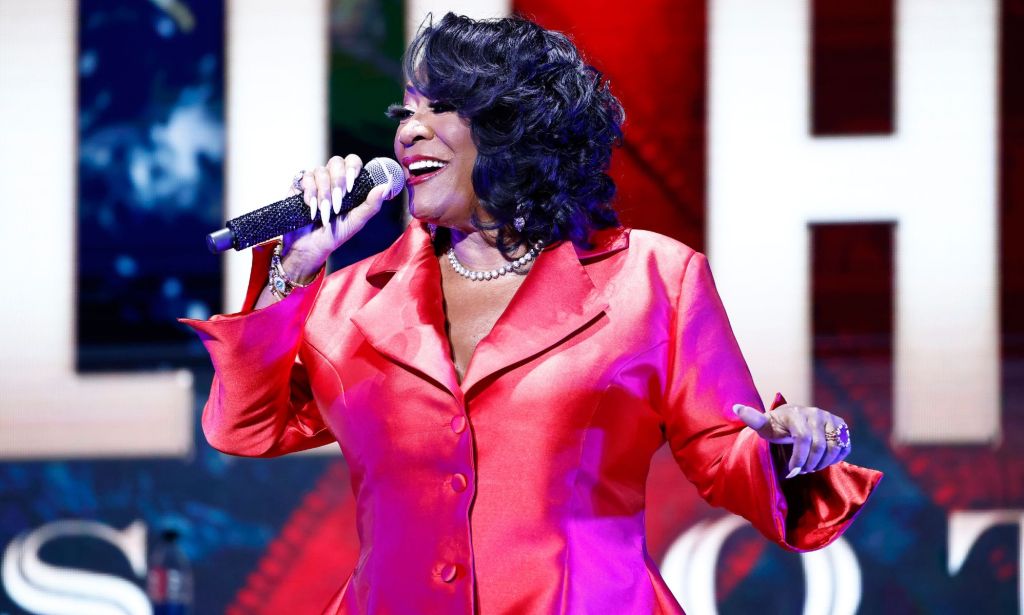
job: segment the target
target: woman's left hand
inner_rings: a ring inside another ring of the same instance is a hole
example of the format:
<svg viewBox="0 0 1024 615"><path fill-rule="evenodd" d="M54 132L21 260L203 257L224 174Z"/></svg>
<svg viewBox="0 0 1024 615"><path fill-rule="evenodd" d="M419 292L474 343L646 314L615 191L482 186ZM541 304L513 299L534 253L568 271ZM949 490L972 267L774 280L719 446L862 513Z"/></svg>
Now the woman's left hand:
<svg viewBox="0 0 1024 615"><path fill-rule="evenodd" d="M773 444L792 444L792 454L788 464L789 472L786 478L791 478L799 474L819 471L845 458L852 449L847 424L842 418L819 408L785 404L763 413L755 408L736 403L733 409L740 418L762 438Z"/></svg>

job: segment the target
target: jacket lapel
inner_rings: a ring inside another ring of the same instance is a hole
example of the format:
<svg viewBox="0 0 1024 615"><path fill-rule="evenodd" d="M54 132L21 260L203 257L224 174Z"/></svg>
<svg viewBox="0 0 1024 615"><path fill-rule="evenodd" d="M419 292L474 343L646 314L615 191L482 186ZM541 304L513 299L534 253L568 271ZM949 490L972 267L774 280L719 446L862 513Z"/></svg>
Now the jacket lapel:
<svg viewBox="0 0 1024 615"><path fill-rule="evenodd" d="M367 272L367 279L374 284L384 284L382 290L355 313L351 319L371 346L384 355L423 374L461 400L462 394L449 353L449 345L444 330L445 317L443 309L439 267L427 231L415 220L394 244L378 256Z"/></svg>
<svg viewBox="0 0 1024 615"><path fill-rule="evenodd" d="M445 330L445 319L439 268L428 231L418 222L413 221L398 240L374 260L365 275L372 285L384 285L380 292L354 314L352 320L371 346L394 361L412 368L446 389L459 401L475 386L490 376L542 352L565 339L604 312L609 305L583 266L583 262L626 248L628 244L628 229L618 228L597 232L593 249L576 249L570 241L563 241L542 251L523 283L491 331L475 349L461 386L456 375Z"/></svg>
<svg viewBox="0 0 1024 615"><path fill-rule="evenodd" d="M571 242L564 241L541 252L532 269L491 331L477 346L469 364L461 388L468 395L473 387L493 374L540 353L568 337L602 313L609 304L595 286L580 260L593 253L578 254Z"/></svg>

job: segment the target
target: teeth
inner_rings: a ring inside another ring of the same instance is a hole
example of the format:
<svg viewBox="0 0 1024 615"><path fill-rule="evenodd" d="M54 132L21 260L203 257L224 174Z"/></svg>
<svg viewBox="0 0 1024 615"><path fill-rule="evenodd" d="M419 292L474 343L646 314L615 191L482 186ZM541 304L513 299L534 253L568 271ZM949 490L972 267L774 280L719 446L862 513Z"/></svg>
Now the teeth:
<svg viewBox="0 0 1024 615"><path fill-rule="evenodd" d="M430 168L443 168L447 163L435 160L419 160L408 165L409 171L418 171Z"/></svg>

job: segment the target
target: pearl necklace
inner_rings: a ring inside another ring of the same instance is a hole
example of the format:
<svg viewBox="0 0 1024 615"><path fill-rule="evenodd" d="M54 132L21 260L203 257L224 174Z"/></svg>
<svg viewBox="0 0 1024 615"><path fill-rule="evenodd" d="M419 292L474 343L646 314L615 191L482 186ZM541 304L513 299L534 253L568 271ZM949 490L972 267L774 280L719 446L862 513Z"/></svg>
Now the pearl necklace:
<svg viewBox="0 0 1024 615"><path fill-rule="evenodd" d="M466 268L459 261L456 256L453 247L450 247L447 253L448 259L454 271L463 277L475 281L482 281L496 279L512 271L520 269L535 258L543 246L543 242L537 242L523 255L517 259L506 264L499 268L486 271L473 271Z"/></svg>

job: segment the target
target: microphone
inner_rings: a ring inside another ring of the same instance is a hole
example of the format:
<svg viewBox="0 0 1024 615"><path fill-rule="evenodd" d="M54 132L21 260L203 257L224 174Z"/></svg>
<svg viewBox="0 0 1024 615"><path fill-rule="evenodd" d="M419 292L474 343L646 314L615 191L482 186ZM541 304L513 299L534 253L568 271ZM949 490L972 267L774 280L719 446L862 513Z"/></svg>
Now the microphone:
<svg viewBox="0 0 1024 615"><path fill-rule="evenodd" d="M303 199L303 194L297 194L227 221L224 228L207 235L206 240L209 250L216 254L231 248L243 250L299 228L320 222L319 216L314 220L310 219L309 208ZM342 200L340 214L344 214L363 202L372 188L382 184L390 187L384 200L393 198L400 193L406 183L401 165L392 159L380 157L371 160L364 166L354 181L353 187Z"/></svg>

